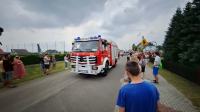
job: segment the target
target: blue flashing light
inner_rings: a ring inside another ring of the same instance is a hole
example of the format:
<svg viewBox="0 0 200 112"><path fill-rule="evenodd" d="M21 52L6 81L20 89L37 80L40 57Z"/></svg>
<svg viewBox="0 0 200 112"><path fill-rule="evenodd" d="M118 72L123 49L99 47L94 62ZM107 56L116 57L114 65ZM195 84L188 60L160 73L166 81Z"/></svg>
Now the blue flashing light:
<svg viewBox="0 0 200 112"><path fill-rule="evenodd" d="M97 35L99 36L90 37L91 40L97 40L101 38L101 36Z"/></svg>
<svg viewBox="0 0 200 112"><path fill-rule="evenodd" d="M78 37L74 39L75 41L82 40L80 39L82 38Z"/></svg>
<svg viewBox="0 0 200 112"><path fill-rule="evenodd" d="M77 37L73 40L75 41L86 41L93 40L97 40L101 39L101 35L96 36L87 38L83 38Z"/></svg>

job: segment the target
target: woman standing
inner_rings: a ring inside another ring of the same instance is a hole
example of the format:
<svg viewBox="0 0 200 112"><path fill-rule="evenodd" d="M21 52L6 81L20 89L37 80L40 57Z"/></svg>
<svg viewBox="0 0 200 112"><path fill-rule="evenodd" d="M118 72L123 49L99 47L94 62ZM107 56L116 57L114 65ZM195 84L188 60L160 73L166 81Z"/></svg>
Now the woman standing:
<svg viewBox="0 0 200 112"><path fill-rule="evenodd" d="M65 68L66 69L68 69L69 68L70 56L71 55L67 54L64 56Z"/></svg>
<svg viewBox="0 0 200 112"><path fill-rule="evenodd" d="M142 78L144 78L145 72L145 68L147 63L146 62L144 55L143 54L140 56L140 60L139 63L141 67L141 71L143 74Z"/></svg>
<svg viewBox="0 0 200 112"><path fill-rule="evenodd" d="M49 74L50 62L50 58L47 53L46 53L43 59L44 61L44 65L45 69L44 70L44 74L47 75Z"/></svg>
<svg viewBox="0 0 200 112"><path fill-rule="evenodd" d="M14 67L13 65L14 71L14 77L17 79L22 79L25 75L25 68L23 62L21 61L19 56L16 56L13 63Z"/></svg>

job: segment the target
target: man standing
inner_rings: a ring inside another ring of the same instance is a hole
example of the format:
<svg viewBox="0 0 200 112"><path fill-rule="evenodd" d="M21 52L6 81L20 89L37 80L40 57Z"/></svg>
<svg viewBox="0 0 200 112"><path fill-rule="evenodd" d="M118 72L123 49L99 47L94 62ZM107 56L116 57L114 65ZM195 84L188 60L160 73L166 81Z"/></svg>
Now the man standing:
<svg viewBox="0 0 200 112"><path fill-rule="evenodd" d="M131 81L132 82L126 85L121 88L118 95L117 104L119 107L119 112L157 112L158 108L157 110L159 99L159 93L156 87L152 84L148 82L142 80L139 74L141 73L141 69L138 63L132 61L128 61L126 65L126 72Z"/></svg>
<svg viewBox="0 0 200 112"><path fill-rule="evenodd" d="M152 82L157 83L158 83L158 76L159 66L161 62L160 55L159 57L159 52L155 52L155 58L153 68L153 73L155 80Z"/></svg>
<svg viewBox="0 0 200 112"><path fill-rule="evenodd" d="M3 65L5 72L5 79L4 86L6 86L10 88L13 88L17 86L13 85L12 86L13 74L13 58L12 60L10 55L6 55L4 60L3 61Z"/></svg>

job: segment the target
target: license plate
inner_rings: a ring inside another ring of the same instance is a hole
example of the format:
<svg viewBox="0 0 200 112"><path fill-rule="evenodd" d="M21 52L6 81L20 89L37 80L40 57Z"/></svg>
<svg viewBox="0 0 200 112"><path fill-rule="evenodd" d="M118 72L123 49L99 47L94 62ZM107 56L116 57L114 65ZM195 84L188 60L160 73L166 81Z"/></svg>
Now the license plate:
<svg viewBox="0 0 200 112"><path fill-rule="evenodd" d="M88 73L88 71L86 70L79 70L79 72L84 73Z"/></svg>

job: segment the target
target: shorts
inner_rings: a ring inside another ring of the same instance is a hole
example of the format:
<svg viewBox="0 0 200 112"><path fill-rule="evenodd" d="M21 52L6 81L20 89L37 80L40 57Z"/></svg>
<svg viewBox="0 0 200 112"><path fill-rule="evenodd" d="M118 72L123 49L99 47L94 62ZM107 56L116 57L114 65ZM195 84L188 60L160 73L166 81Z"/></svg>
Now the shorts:
<svg viewBox="0 0 200 112"><path fill-rule="evenodd" d="M5 72L5 80L12 80L13 76L13 72L11 71L7 71L9 72Z"/></svg>
<svg viewBox="0 0 200 112"><path fill-rule="evenodd" d="M142 68L141 72L145 72L145 66L141 66L141 70Z"/></svg>
<svg viewBox="0 0 200 112"><path fill-rule="evenodd" d="M157 67L153 67L153 75L156 76L158 75L158 72L159 68Z"/></svg>
<svg viewBox="0 0 200 112"><path fill-rule="evenodd" d="M46 65L48 64L44 65L45 69L49 69L50 65Z"/></svg>

